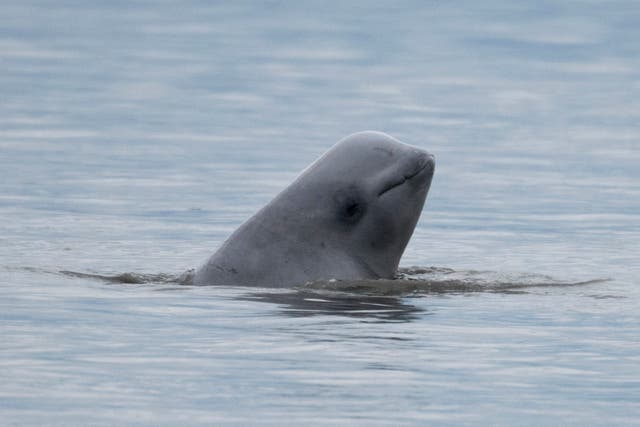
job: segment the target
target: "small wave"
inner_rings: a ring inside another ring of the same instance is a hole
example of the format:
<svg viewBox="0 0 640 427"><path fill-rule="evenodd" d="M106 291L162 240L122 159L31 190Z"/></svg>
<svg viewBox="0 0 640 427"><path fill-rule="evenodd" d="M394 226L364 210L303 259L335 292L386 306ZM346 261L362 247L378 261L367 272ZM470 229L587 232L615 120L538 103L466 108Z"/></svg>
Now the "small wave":
<svg viewBox="0 0 640 427"><path fill-rule="evenodd" d="M187 285L191 284L192 271L190 270L180 275L167 274L163 273L155 274L150 274L127 272L113 275L78 272L66 270L61 270L59 273L69 277L77 278L98 280L111 283L120 284L166 284L170 283L177 284L183 284Z"/></svg>
<svg viewBox="0 0 640 427"><path fill-rule="evenodd" d="M442 294L470 293L479 292L508 293L526 293L528 288L552 287L557 288L583 286L606 282L610 279L595 279L583 281L563 281L555 279L547 275L531 273L504 273L489 271L467 270L458 270L442 267L409 267L399 269L397 277L393 279L387 279L344 281L338 280L316 281L305 284L302 288L307 289L380 295Z"/></svg>
<svg viewBox="0 0 640 427"><path fill-rule="evenodd" d="M398 275L393 279L337 280L320 280L293 287L299 290L321 291L390 296L401 296L406 295L487 292L510 293L524 293L530 288L552 287L557 288L584 286L606 282L611 279L597 279L577 281L559 280L547 275L534 273L512 273L472 270L457 270L445 267L414 267L399 268ZM128 272L113 274L104 274L89 272L80 272L68 270L48 270L31 267L25 267L20 270L48 274L59 274L73 278L96 280L114 284L155 284L189 286L193 285L194 270L192 269L180 274L159 273L155 274Z"/></svg>

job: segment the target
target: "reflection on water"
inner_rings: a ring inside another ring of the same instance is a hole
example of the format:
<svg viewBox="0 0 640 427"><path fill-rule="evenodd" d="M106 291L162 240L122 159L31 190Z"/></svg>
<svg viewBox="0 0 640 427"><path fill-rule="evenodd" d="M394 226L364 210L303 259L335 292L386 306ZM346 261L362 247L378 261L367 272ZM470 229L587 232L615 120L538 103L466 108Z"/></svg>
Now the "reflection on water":
<svg viewBox="0 0 640 427"><path fill-rule="evenodd" d="M419 313L424 315L424 309L405 303L400 298L392 297L374 296L362 294L335 293L300 290L292 292L267 292L251 293L239 298L255 301L269 302L277 305L282 309L278 312L284 315L298 317L321 315L334 315L365 319L374 319L382 321L405 322L417 319Z"/></svg>

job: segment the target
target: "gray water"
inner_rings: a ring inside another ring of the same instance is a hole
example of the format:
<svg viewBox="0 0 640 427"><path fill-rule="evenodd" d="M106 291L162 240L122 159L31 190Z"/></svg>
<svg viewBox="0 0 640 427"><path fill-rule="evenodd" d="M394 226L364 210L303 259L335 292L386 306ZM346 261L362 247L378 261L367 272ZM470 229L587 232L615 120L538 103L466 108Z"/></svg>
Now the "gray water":
<svg viewBox="0 0 640 427"><path fill-rule="evenodd" d="M640 4L634 1L484 2L186 2L8 1L0 1L0 426L149 425L382 425L405 426L438 425L638 425L640 421L640 50ZM286 290L181 286L174 278L201 263L243 221L287 185L298 172L343 136L364 129L380 130L436 154L437 169L425 209L401 263L410 279L347 285L331 283Z"/></svg>

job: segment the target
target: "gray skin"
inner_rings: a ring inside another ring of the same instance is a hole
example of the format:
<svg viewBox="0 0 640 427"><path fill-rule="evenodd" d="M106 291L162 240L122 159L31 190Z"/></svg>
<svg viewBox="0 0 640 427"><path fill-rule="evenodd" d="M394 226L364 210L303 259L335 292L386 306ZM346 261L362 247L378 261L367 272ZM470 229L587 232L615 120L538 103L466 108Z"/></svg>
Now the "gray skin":
<svg viewBox="0 0 640 427"><path fill-rule="evenodd" d="M403 143L383 133L367 131L354 134L341 140L300 174L297 179L257 213L238 228L194 275L193 283L197 285L236 285L274 287L285 287L304 284L310 281L335 279L344 280L391 278L395 276L400 259L420 216L432 179L435 163L432 155L420 149Z"/></svg>

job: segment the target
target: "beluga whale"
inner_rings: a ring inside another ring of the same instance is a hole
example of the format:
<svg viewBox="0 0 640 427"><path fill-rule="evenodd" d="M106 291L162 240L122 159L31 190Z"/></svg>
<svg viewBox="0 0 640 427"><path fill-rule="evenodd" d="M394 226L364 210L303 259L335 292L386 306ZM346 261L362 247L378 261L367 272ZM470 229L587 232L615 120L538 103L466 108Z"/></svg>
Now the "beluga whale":
<svg viewBox="0 0 640 427"><path fill-rule="evenodd" d="M196 285L218 285L272 287L289 287L322 280L390 279L395 277L400 260L421 214L434 172L435 157L422 149L401 142L383 132L365 131L345 137L309 166L287 187L265 206L240 226L192 276L192 283Z"/></svg>

